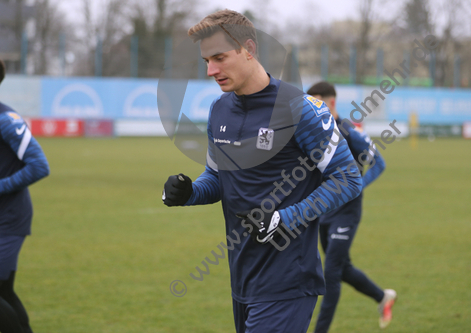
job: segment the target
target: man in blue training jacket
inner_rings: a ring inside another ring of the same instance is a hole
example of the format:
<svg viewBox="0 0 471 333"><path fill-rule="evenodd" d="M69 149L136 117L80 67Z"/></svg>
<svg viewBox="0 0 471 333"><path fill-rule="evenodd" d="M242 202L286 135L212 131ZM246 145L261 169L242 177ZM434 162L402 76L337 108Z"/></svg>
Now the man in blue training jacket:
<svg viewBox="0 0 471 333"><path fill-rule="evenodd" d="M224 93L212 102L208 122L208 151L205 171L194 181L182 174L170 176L164 187L162 199L167 206L186 206L215 203L221 199L225 221L235 324L237 333L303 333L307 331L318 296L324 294L325 288L320 257L317 248L318 228L317 217L355 198L361 191L361 175L346 142L341 136L336 124L325 104L267 73L258 60L256 31L252 23L242 14L226 9L210 14L189 30L188 34L195 42L200 41L201 55L207 65L207 74L215 79Z"/></svg>
<svg viewBox="0 0 471 333"><path fill-rule="evenodd" d="M32 207L30 195L27 187L50 173L48 163L37 141L33 138L29 129L22 117L11 108L0 102L0 333L31 333L28 316L26 311L13 288L19 252L26 236L31 233ZM5 75L5 64L0 60L0 85Z"/></svg>
<svg viewBox="0 0 471 333"><path fill-rule="evenodd" d="M345 281L360 292L372 298L379 303L378 309L380 313L379 323L381 328L385 328L390 322L392 318L392 307L397 296L395 291L391 289L382 290L361 271L352 265L350 258L349 250L361 219L363 193L346 204L323 215L319 219L319 232L321 244L325 253L324 271L326 286L326 291L316 325L315 333L327 333L333 318L340 295L341 281ZM357 130L355 126L347 119L342 120L337 114L336 105L336 92L334 86L327 82L319 82L311 87L307 93L323 101L328 107L344 136L362 174L365 166L368 166L368 170L363 176L363 189L373 182L386 169L384 160L369 137L365 132Z"/></svg>

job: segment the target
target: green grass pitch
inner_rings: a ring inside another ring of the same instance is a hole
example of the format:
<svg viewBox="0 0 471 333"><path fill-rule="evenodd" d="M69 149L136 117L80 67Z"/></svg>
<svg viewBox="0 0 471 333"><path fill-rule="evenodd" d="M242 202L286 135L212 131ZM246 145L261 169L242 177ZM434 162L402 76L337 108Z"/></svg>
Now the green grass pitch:
<svg viewBox="0 0 471 333"><path fill-rule="evenodd" d="M31 187L35 211L32 236L27 238L21 253L16 288L30 314L33 329L37 333L127 333L234 332L227 257L216 266L210 265L210 274L201 281L194 281L189 274L196 273L195 268L226 237L220 204L199 207L167 208L161 202L161 192L168 175L183 172L195 180L204 167L186 158L167 138L39 139L50 163L52 175ZM432 142L420 140L416 150L412 150L408 140L393 142L383 153L388 165L385 173L365 191L363 219L352 249L352 258L355 265L362 269L382 287L397 289L399 299L394 309L394 319L386 331L392 333L468 332L471 327L471 141L456 139L442 139ZM378 315L373 301L344 285L331 332L378 332ZM179 299L170 293L169 284L178 278L187 285L187 294ZM312 331L319 308L319 302L309 330Z"/></svg>

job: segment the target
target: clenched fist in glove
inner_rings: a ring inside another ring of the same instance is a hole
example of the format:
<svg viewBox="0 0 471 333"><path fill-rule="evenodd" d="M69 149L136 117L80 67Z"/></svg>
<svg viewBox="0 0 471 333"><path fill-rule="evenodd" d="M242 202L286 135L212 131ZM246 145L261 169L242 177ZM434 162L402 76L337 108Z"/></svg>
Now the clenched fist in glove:
<svg viewBox="0 0 471 333"><path fill-rule="evenodd" d="M187 176L183 174L176 175L170 176L164 186L162 197L164 204L168 206L182 206L188 201L191 196L193 192L192 184L192 180Z"/></svg>

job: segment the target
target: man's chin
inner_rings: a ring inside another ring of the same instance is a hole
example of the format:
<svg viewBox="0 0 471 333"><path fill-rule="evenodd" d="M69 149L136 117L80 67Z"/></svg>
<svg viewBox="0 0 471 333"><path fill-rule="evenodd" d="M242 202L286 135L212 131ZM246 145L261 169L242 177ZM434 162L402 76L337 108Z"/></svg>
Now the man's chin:
<svg viewBox="0 0 471 333"><path fill-rule="evenodd" d="M221 85L220 88L223 92L230 92L234 90L231 86L225 85Z"/></svg>

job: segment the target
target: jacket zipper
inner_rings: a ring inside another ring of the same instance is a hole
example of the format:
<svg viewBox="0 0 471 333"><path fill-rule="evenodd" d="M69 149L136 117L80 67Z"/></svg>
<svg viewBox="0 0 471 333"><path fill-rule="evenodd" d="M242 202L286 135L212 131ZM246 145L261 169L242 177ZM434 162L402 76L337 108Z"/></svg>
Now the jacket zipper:
<svg viewBox="0 0 471 333"><path fill-rule="evenodd" d="M241 126L240 126L237 139L236 141L240 141L241 140L241 136L242 130L244 126L246 119L248 110L247 109L246 103L246 99L245 95L242 95L241 98L242 103L243 107L244 115Z"/></svg>

